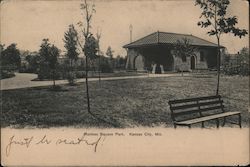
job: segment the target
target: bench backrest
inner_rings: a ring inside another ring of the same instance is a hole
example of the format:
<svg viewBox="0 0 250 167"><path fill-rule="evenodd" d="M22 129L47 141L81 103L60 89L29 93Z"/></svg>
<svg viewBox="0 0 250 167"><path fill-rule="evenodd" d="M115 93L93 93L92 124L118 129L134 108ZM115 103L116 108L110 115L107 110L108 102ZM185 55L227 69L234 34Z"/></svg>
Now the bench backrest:
<svg viewBox="0 0 250 167"><path fill-rule="evenodd" d="M220 95L216 95L218 96L210 96L194 98L182 99L175 100L171 100L168 102L170 107L171 113L171 118L175 121L179 121L186 120L192 118L197 118L205 115L209 115L220 112L224 112L223 107L224 109L223 101Z"/></svg>

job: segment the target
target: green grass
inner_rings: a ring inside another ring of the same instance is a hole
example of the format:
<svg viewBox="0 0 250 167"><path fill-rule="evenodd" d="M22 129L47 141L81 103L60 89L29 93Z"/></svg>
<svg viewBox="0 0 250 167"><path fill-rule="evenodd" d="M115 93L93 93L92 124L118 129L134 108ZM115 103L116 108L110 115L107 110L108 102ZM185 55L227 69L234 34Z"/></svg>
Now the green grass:
<svg viewBox="0 0 250 167"><path fill-rule="evenodd" d="M176 77L150 78L132 79L108 81L101 81L101 86L98 82L89 82L90 88L91 110L97 117L105 120L111 124L101 121L93 117L87 112L87 108L85 94L85 83L81 83L75 86L62 85L61 91L51 91L50 87L31 88L2 91L2 115L1 119L2 127L12 126L10 127L20 128L33 126L38 127L55 127L62 126L85 127L111 127L115 125L118 127L139 127L143 126L150 127L158 126L173 127L170 116L170 112L168 104L168 100L200 96L215 95L216 77L205 78L189 77ZM242 116L243 126L248 126L249 114L248 109L249 103L249 98L248 77L222 77L220 93L223 97L225 104L227 110L234 111L242 111ZM215 127L215 120L204 124L210 127ZM237 117L231 119L237 121ZM225 126L232 126L229 123ZM200 127L200 123L195 126Z"/></svg>

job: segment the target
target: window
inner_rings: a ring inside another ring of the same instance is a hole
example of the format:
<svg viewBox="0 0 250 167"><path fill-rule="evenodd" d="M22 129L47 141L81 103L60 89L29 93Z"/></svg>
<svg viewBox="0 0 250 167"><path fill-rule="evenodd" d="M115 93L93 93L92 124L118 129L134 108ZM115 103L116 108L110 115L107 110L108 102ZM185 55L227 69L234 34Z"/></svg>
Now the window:
<svg viewBox="0 0 250 167"><path fill-rule="evenodd" d="M204 61L205 58L204 53L202 50L200 53L200 61Z"/></svg>
<svg viewBox="0 0 250 167"><path fill-rule="evenodd" d="M186 56L184 54L182 57L182 61L185 62L186 62Z"/></svg>

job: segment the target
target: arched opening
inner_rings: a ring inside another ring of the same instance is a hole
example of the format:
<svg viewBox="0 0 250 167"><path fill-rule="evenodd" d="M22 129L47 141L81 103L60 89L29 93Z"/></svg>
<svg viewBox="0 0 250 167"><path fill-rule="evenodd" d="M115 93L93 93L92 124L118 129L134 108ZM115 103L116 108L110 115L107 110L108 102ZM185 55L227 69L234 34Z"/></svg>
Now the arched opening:
<svg viewBox="0 0 250 167"><path fill-rule="evenodd" d="M144 70L144 61L142 56L140 55L139 55L135 57L134 62L134 67L137 71L141 71Z"/></svg>
<svg viewBox="0 0 250 167"><path fill-rule="evenodd" d="M174 69L174 59L172 55L167 55L166 58L166 63L164 69L166 71L173 71Z"/></svg>
<svg viewBox="0 0 250 167"><path fill-rule="evenodd" d="M195 63L196 59L195 61L195 56L191 56L190 62L191 60L191 70L193 70L197 67L195 67L196 65L196 61Z"/></svg>

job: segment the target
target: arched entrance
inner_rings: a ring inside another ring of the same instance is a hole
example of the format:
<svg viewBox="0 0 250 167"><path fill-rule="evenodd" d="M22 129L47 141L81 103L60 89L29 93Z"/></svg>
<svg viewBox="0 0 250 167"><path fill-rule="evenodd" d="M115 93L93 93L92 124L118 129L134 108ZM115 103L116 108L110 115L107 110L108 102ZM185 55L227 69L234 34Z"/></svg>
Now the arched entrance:
<svg viewBox="0 0 250 167"><path fill-rule="evenodd" d="M144 70L144 61L142 56L140 55L139 55L135 57L134 62L134 67L137 71L141 71Z"/></svg>
<svg viewBox="0 0 250 167"><path fill-rule="evenodd" d="M174 69L174 60L173 56L169 54L169 55L166 56L166 58L164 66L164 70L169 71L173 71Z"/></svg>
<svg viewBox="0 0 250 167"><path fill-rule="evenodd" d="M191 56L191 60L190 58L191 64L190 62L191 66L191 70L194 70L196 67L196 61L195 63L196 59L195 61L195 56Z"/></svg>

